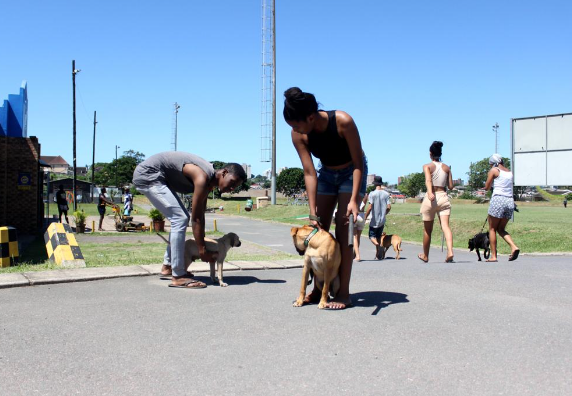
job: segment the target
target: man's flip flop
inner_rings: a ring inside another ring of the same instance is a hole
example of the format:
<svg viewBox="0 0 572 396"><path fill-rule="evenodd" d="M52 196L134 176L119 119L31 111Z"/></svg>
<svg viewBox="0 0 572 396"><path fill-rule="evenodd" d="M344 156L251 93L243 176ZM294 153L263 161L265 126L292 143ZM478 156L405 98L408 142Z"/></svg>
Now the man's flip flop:
<svg viewBox="0 0 572 396"><path fill-rule="evenodd" d="M498 262L498 260L489 260L491 259L484 261L486 262Z"/></svg>
<svg viewBox="0 0 572 396"><path fill-rule="evenodd" d="M206 284L200 281L196 280L189 280L184 283L180 285L178 285L170 284L169 287L177 288L196 289L200 289L205 288L208 286Z"/></svg>
<svg viewBox="0 0 572 396"><path fill-rule="evenodd" d="M520 250L519 249L515 250L509 257L509 260L507 261L513 261L517 259L519 255Z"/></svg>
<svg viewBox="0 0 572 396"><path fill-rule="evenodd" d="M419 253L417 257L422 261L425 263L428 263L428 259L426 260L421 257L421 253L420 255Z"/></svg>
<svg viewBox="0 0 572 396"><path fill-rule="evenodd" d="M171 280L172 278L172 274L160 274L159 278L162 280ZM185 277L192 278L194 277L194 274L190 272L187 272L185 276Z"/></svg>

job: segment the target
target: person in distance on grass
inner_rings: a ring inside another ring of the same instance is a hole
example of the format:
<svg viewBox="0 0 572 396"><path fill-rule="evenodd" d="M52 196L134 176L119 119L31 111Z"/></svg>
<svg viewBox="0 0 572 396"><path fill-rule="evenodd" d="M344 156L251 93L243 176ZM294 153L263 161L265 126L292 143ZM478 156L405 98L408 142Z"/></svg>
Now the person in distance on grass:
<svg viewBox="0 0 572 396"><path fill-rule="evenodd" d="M59 185L59 189L56 193L56 202L58 207L59 219L60 224L62 221L62 214L64 214L65 219L68 225L69 223L68 214L69 206L68 208L68 203L66 198L66 194L64 190L64 186L63 185Z"/></svg>
<svg viewBox="0 0 572 396"><path fill-rule="evenodd" d="M369 238L376 248L376 254L375 258L378 260L384 259L384 252L381 246L381 239L386 220L386 216L391 209L390 198L390 194L382 188L383 182L381 176L375 176L373 183L376 189L370 192L368 200L370 204L364 218L368 218L369 214L372 214L369 230Z"/></svg>
<svg viewBox="0 0 572 396"><path fill-rule="evenodd" d="M106 204L109 205L113 205L113 203L107 199L106 194L106 189L104 186L99 194L98 211L100 215L98 231L104 231L102 227L103 222L106 211Z"/></svg>
<svg viewBox="0 0 572 396"><path fill-rule="evenodd" d="M336 204L339 209L336 213L336 238L340 244L342 258L339 272L340 280L340 289L334 300L326 308L335 310L344 309L352 304L349 288L353 259L353 250L348 244L348 218L351 213L357 222L359 204L366 192L367 172L367 163L356 124L350 115L340 110L328 111L320 110L314 95L293 87L284 92L285 99L283 114L286 122L292 128L291 137L302 163L310 213L310 220L313 225L329 231ZM316 285L313 290L305 299L306 303L319 301L320 292ZM321 166L317 174L312 159L312 155L320 160Z"/></svg>
<svg viewBox="0 0 572 396"><path fill-rule="evenodd" d="M242 166L236 163L228 163L221 169L215 171L211 163L196 155L177 151L170 151L153 155L138 165L134 171L133 182L138 191L144 194L149 200L171 223L171 229L161 272L162 275L172 275L171 287L194 288L202 288L206 287L205 283L196 280L186 271L184 257L185 234L190 218L193 232L201 260L209 263L217 258L215 254L207 252L204 239L205 235L205 212L208 194L216 187L223 193L232 191L243 183L246 179L246 174ZM192 214L190 215L176 193L188 194L193 192L192 203Z"/></svg>
<svg viewBox="0 0 572 396"><path fill-rule="evenodd" d="M489 159L489 163L491 167L485 185L485 189L488 190L492 187L493 191L488 212L490 255L488 262L497 262L497 243L496 232L500 235L511 248L511 253L509 257L509 261L517 260L520 250L514 243L511 236L505 229L508 221L512 218L515 206L513 196L513 175L511 171L504 166L502 156L495 153Z"/></svg>
<svg viewBox="0 0 572 396"><path fill-rule="evenodd" d="M451 167L441 162L442 150L443 143L439 141L434 141L430 147L430 154L431 162L423 166L427 191L422 203L420 210L424 224L423 249L423 253L418 254L418 258L427 264L428 261L431 239L434 222L435 214L438 214L441 226L446 241L447 249L446 263L453 262L453 236L449 224L449 220L451 209L451 205L447 193L447 189L453 189Z"/></svg>
<svg viewBox="0 0 572 396"><path fill-rule="evenodd" d="M124 215L128 217L133 209L133 196L130 192L129 186L125 188L124 199Z"/></svg>

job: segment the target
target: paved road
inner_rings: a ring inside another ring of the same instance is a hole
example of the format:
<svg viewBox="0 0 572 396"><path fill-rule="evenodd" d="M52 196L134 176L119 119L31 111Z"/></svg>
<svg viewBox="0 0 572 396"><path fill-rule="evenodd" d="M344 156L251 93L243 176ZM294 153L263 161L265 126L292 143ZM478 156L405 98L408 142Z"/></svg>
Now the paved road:
<svg viewBox="0 0 572 396"><path fill-rule="evenodd" d="M203 290L175 290L153 276L0 290L0 395L156 395L163 394L214 395L303 395L320 394L411 395L572 395L572 269L570 257L522 257L510 264L504 256L498 264L476 263L474 255L456 251L456 264L445 264L440 250L431 253L432 263L425 265L415 258L420 246L404 245L403 260L367 261L355 264L351 288L356 307L340 312L319 311L315 306L292 308L300 283L300 269L227 272L228 289L211 286ZM275 224L256 225L231 217L219 220L219 227L270 247L289 249L288 227Z"/></svg>

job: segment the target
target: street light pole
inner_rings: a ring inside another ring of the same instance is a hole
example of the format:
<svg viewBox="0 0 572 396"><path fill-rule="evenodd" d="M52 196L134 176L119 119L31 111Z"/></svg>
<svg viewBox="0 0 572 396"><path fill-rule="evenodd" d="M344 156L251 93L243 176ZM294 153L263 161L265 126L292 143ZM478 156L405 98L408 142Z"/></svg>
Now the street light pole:
<svg viewBox="0 0 572 396"><path fill-rule="evenodd" d="M495 153L498 153L498 130L499 126L498 123L495 123L492 128L495 134Z"/></svg>
<svg viewBox="0 0 572 396"><path fill-rule="evenodd" d="M92 167L91 172L92 170L91 181L92 185L91 186L91 199L93 203L94 185L94 171L95 151L96 130L96 123L97 125L96 116L96 111L94 111L94 119L93 123L94 125L93 138L93 142L92 163Z"/></svg>
<svg viewBox="0 0 572 396"><path fill-rule="evenodd" d="M117 149L121 147L117 145L115 147L115 157L116 161L115 166L115 183L117 189L118 187L118 175L117 170L118 166L117 159Z"/></svg>
<svg viewBox="0 0 572 396"><path fill-rule="evenodd" d="M77 175L76 166L76 106L75 83L75 75L82 70L75 69L75 60L72 60L72 75L73 97L73 187L72 185L73 193L73 203L74 211L78 210L77 209L76 188L76 179Z"/></svg>

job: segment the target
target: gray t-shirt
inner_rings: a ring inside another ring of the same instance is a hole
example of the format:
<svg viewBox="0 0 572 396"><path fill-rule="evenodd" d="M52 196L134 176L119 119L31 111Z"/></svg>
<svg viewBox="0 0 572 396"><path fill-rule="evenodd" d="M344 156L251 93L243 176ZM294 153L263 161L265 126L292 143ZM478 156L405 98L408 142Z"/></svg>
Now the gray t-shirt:
<svg viewBox="0 0 572 396"><path fill-rule="evenodd" d="M378 228L385 224L386 217L386 213L387 205L389 204L390 194L384 190L375 190L369 193L368 202L372 205L370 227Z"/></svg>
<svg viewBox="0 0 572 396"><path fill-rule="evenodd" d="M133 180L134 186L142 188L157 185L166 185L173 191L180 193L189 193L194 192L194 186L191 180L184 176L182 171L185 164L192 164L197 166L206 173L208 181L213 178L215 173L214 169L211 163L196 155L189 153L174 151L170 151L153 155L138 165L134 171Z"/></svg>

